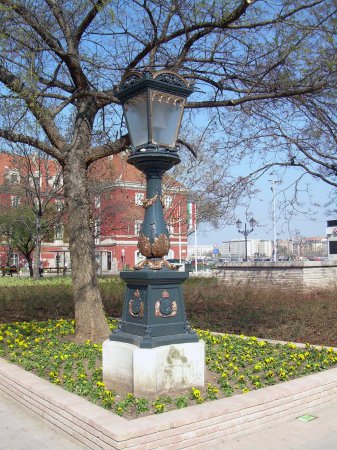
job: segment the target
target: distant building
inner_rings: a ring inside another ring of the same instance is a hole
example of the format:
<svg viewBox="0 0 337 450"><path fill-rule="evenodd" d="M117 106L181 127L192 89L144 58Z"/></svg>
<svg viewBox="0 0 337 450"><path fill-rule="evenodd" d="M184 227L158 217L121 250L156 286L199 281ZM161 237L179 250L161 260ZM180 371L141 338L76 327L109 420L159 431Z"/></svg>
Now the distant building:
<svg viewBox="0 0 337 450"><path fill-rule="evenodd" d="M271 258L272 254L272 241L268 240L251 239L247 239L247 257L250 259ZM245 239L234 239L232 240L223 242L220 246L221 257L231 260L236 259L240 259L245 258Z"/></svg>
<svg viewBox="0 0 337 450"><path fill-rule="evenodd" d="M325 257L328 255L327 242L327 238L320 236L316 237L295 237L288 240L288 251L290 256L296 259L299 258L306 258Z"/></svg>
<svg viewBox="0 0 337 450"><path fill-rule="evenodd" d="M332 260L337 260L337 220L328 220L327 223L327 230L328 250L328 258Z"/></svg>
<svg viewBox="0 0 337 450"><path fill-rule="evenodd" d="M196 247L192 245L188 245L187 250L187 258L190 259L194 259L196 255L198 259L203 259L207 256L212 256L213 252L213 246L211 245L197 245Z"/></svg>

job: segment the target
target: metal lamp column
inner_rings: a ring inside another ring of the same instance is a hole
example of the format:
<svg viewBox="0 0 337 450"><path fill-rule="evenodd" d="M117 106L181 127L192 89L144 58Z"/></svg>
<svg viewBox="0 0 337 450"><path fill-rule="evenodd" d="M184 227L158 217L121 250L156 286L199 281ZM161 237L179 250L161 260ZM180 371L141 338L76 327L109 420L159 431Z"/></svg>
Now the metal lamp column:
<svg viewBox="0 0 337 450"><path fill-rule="evenodd" d="M254 227L256 226L256 222L253 217L249 221L249 222L251 229L249 230L247 229L247 225L245 222L244 226L244 230L241 230L242 224L242 223L239 218L236 222L236 225L239 233L243 234L245 238L245 261L249 261L248 260L247 239L248 235L254 231Z"/></svg>

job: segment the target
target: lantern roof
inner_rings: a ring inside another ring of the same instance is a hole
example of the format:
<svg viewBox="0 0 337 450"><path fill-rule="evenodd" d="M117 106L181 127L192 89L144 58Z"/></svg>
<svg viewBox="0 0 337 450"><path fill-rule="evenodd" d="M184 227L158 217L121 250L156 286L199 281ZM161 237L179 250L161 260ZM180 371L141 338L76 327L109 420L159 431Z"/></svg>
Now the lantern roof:
<svg viewBox="0 0 337 450"><path fill-rule="evenodd" d="M149 69L142 72L136 71L128 72L123 78L121 82L117 87L115 93L116 96L122 103L129 98L134 96L137 93L149 88L155 89L155 90L172 94L173 94L187 98L193 91L188 82L180 75L173 71L169 70L153 71Z"/></svg>

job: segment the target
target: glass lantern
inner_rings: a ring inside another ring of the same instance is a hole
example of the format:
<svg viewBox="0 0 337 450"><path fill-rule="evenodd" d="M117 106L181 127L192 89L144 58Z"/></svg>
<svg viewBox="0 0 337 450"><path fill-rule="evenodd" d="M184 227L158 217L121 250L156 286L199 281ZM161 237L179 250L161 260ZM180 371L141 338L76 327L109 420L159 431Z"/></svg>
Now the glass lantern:
<svg viewBox="0 0 337 450"><path fill-rule="evenodd" d="M183 77L171 71L161 71L157 72L147 71L143 73L134 72L125 76L116 93L116 97L121 101L130 137L131 143L133 148L138 149L149 146L156 146L166 148L175 148L177 138L181 123L185 102L187 97L192 91Z"/></svg>

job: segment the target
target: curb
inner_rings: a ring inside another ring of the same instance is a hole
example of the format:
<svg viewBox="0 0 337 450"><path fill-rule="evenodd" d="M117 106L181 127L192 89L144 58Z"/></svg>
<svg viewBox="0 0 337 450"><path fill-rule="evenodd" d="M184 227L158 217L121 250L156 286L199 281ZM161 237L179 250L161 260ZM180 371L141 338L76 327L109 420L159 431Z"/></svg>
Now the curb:
<svg viewBox="0 0 337 450"><path fill-rule="evenodd" d="M227 437L258 430L270 422L277 423L299 415L308 409L337 399L337 368L332 369L243 394L157 415L130 420L120 417L18 367L0 358L0 391L6 394L56 427L62 430L92 450L97 449L123 449L146 450L150 449L177 450L189 449L202 450L223 443Z"/></svg>

